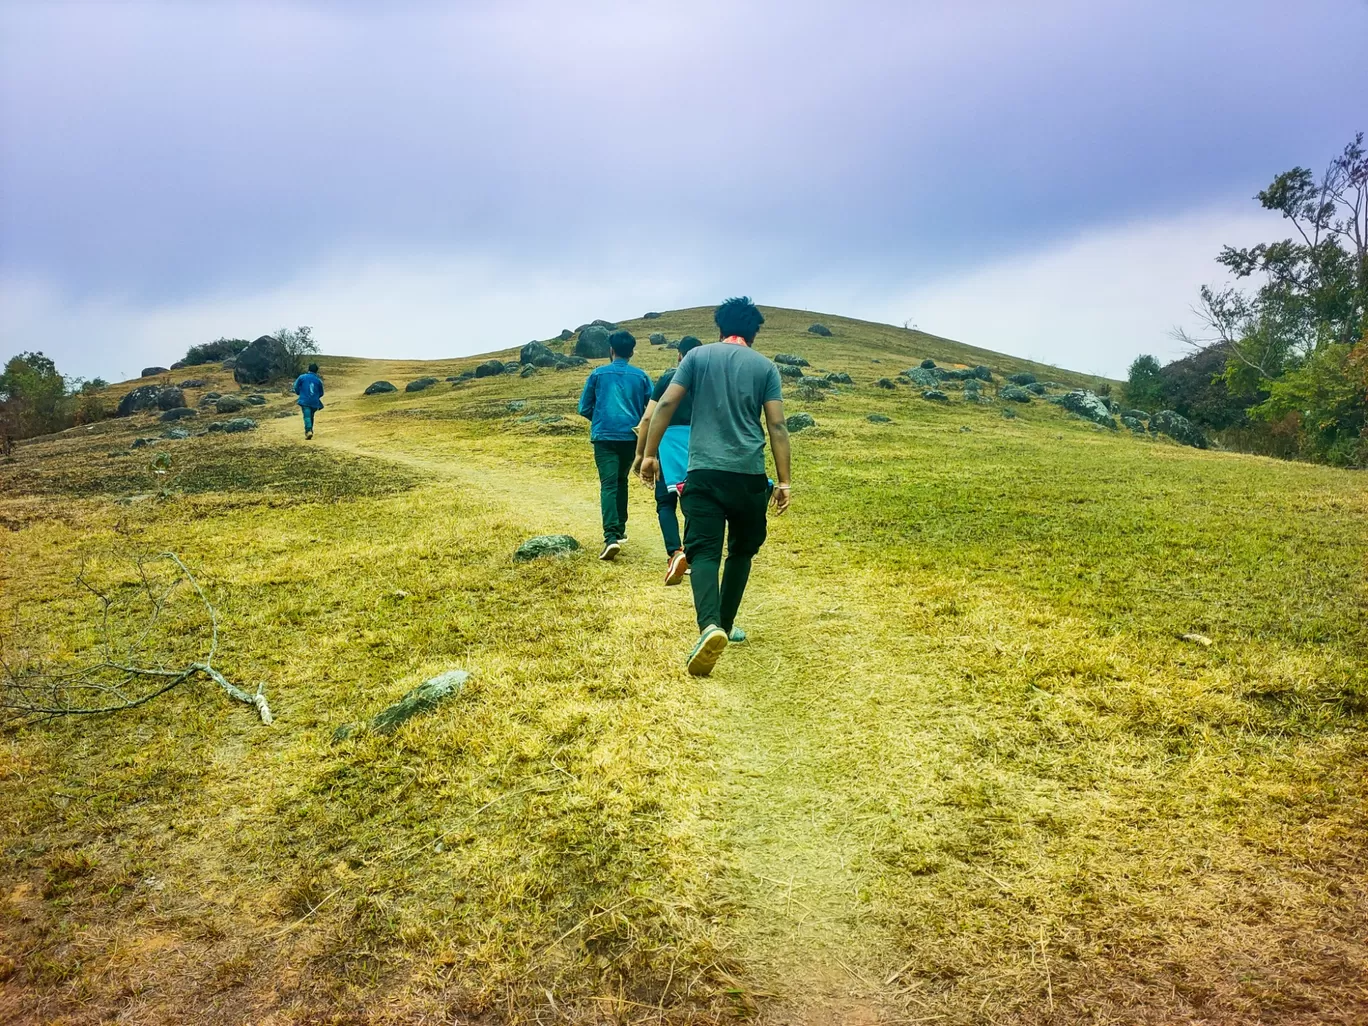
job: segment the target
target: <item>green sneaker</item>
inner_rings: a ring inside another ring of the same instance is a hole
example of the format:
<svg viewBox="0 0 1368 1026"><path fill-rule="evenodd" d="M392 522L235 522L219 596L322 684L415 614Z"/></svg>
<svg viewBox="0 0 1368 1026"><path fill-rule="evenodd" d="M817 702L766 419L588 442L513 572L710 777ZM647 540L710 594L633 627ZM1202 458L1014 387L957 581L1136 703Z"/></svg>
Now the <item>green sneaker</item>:
<svg viewBox="0 0 1368 1026"><path fill-rule="evenodd" d="M711 625L702 632L687 661L688 672L695 676L708 676L728 643L728 635L715 625Z"/></svg>
<svg viewBox="0 0 1368 1026"><path fill-rule="evenodd" d="M734 643L744 643L747 639L746 632L739 627L734 626L729 634L729 642Z"/></svg>

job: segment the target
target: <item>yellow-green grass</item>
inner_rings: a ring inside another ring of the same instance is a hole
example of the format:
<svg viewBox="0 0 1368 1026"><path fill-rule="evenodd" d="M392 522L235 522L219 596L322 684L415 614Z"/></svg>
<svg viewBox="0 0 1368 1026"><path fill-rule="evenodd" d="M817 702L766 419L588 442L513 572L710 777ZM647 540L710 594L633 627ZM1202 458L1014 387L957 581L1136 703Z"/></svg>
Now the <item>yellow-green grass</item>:
<svg viewBox="0 0 1368 1026"><path fill-rule="evenodd" d="M529 534L571 532L591 549L597 538L596 484L584 425L572 415L582 370L361 398L368 382L459 373L478 358L424 364L323 358L329 403L308 446L284 396L273 397L255 435L190 439L114 457L150 424L118 422L24 445L0 469L0 568L6 648L61 663L91 651L95 610L73 577L128 578L118 555L176 550L197 573L220 611L220 669L246 688L265 681L276 725L193 681L143 708L106 718L11 724L0 735L0 976L0 1019L98 1021L319 1022L712 1020L737 1014L804 1022L1358 1022L1368 1015L1365 777L1368 507L1362 476L1105 432L1038 401L1016 412L871 387L924 356L1082 385L1094 380L896 329L793 311L768 311L762 352L794 351L857 382L807 408L819 426L795 436L794 509L772 523L740 621L751 634L703 681L682 672L693 628L688 589L666 589L650 494L636 490L624 557L514 565L510 553ZM427 677L453 666L473 673L463 695L391 736L333 742L334 727L366 718ZM675 356L645 343L649 330L710 337L703 309L630 324L653 376ZM162 637L162 656L180 662L203 650L202 628ZM173 455L168 476L151 472L160 448Z"/></svg>

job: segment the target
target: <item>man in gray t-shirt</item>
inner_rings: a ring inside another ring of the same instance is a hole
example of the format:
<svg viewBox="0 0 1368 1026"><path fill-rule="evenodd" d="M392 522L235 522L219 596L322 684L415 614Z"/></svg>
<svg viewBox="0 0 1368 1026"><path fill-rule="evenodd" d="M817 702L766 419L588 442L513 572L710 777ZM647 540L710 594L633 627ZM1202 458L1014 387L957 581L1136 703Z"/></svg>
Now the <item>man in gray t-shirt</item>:
<svg viewBox="0 0 1368 1026"><path fill-rule="evenodd" d="M694 350L685 357L658 403L649 427L641 469L642 478L650 485L659 473L657 456L660 442L677 406L687 394L693 402L688 470L680 503L687 519L684 540L700 636L687 662L690 674L707 675L730 640L745 640L734 622L747 582L753 557L767 538L766 509L770 494L764 450L766 426L775 461L774 504L780 515L788 508L790 488L790 451L783 410L780 377L772 361L750 348L764 319L748 298L728 299L714 314L721 341ZM727 556L719 590L724 535L727 541Z"/></svg>

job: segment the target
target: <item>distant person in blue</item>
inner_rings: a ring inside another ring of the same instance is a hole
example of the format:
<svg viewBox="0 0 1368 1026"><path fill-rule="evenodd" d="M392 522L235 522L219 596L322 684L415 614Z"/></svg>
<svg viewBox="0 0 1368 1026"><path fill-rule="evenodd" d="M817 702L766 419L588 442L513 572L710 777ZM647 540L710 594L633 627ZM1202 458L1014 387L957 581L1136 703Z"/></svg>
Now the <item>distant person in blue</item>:
<svg viewBox="0 0 1368 1026"><path fill-rule="evenodd" d="M311 440L313 436L313 425L315 413L323 408L322 397L324 393L324 385L318 373L318 365L310 362L307 372L299 376L294 383L293 392L298 396L297 403L302 409L306 440Z"/></svg>
<svg viewBox="0 0 1368 1026"><path fill-rule="evenodd" d="M678 585L689 569L681 539L678 515L680 497L687 472L690 430L693 401L692 394L686 394L681 401L661 441L659 453L661 470L654 483L657 514L668 561L665 585ZM633 472L639 473L644 456L650 420L658 403L673 379L676 370L670 368L657 381L638 428L636 451ZM681 338L677 345L678 358L681 362L688 353L703 343L692 335Z"/></svg>
<svg viewBox="0 0 1368 1026"><path fill-rule="evenodd" d="M628 514L628 482L637 449L636 430L651 394L651 381L646 373L630 364L636 345L635 337L623 329L609 335L610 363L591 372L586 381L579 405L579 414L591 421L591 440L599 476L604 547L599 558L605 561L615 560L626 537L625 531Z"/></svg>

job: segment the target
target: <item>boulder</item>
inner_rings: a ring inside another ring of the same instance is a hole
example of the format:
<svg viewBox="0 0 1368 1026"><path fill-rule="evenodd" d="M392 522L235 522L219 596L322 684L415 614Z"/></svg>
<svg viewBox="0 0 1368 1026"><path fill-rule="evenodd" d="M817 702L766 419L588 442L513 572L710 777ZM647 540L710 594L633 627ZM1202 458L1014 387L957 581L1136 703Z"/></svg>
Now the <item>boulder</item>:
<svg viewBox="0 0 1368 1026"><path fill-rule="evenodd" d="M661 317L661 313L654 311L649 311L644 314L642 318L648 320L653 319L657 319Z"/></svg>
<svg viewBox="0 0 1368 1026"><path fill-rule="evenodd" d="M568 341L574 337L574 332L567 328L568 329L562 329L558 336L559 341L564 342Z"/></svg>
<svg viewBox="0 0 1368 1026"><path fill-rule="evenodd" d="M221 414L228 414L238 412L246 408L247 404L244 399L237 396L226 395L219 398L215 403L216 411Z"/></svg>
<svg viewBox="0 0 1368 1026"><path fill-rule="evenodd" d="M809 388L828 389L832 387L832 382L825 377L807 377L803 379L804 385Z"/></svg>
<svg viewBox="0 0 1368 1026"><path fill-rule="evenodd" d="M939 375L945 380L958 380L962 381L971 379L992 382L992 372L985 366L979 365L971 368L963 368L947 370L938 370Z"/></svg>
<svg viewBox="0 0 1368 1026"><path fill-rule="evenodd" d="M187 361L183 360L179 360L172 363L169 370L178 370L188 366Z"/></svg>
<svg viewBox="0 0 1368 1026"><path fill-rule="evenodd" d="M116 416L126 416L156 407L158 397L162 390L160 386L154 385L144 385L132 389L121 398L116 409Z"/></svg>
<svg viewBox="0 0 1368 1026"><path fill-rule="evenodd" d="M806 367L810 365L806 359L796 354L780 353L773 356L773 362L780 365L788 365L798 367Z"/></svg>
<svg viewBox="0 0 1368 1026"><path fill-rule="evenodd" d="M593 326L603 327L610 332L617 330L619 326L617 323L602 319L596 319L591 322L592 327Z"/></svg>
<svg viewBox="0 0 1368 1026"><path fill-rule="evenodd" d="M536 366L530 364L523 366L518 375L522 378L527 378L536 374L537 368Z"/></svg>
<svg viewBox="0 0 1368 1026"><path fill-rule="evenodd" d="M585 365L589 361L585 358L576 354L564 355L558 354L555 365L556 369L560 369Z"/></svg>
<svg viewBox="0 0 1368 1026"><path fill-rule="evenodd" d="M787 364L781 364L777 367L782 377L801 378L804 376L801 367Z"/></svg>
<svg viewBox="0 0 1368 1026"><path fill-rule="evenodd" d="M404 390L409 393L422 391L439 382L435 377L426 376L407 382ZM500 373L502 370L502 364L500 364Z"/></svg>
<svg viewBox="0 0 1368 1026"><path fill-rule="evenodd" d="M250 418L233 418L222 423L222 430L227 433L240 433L255 430L258 426L256 421Z"/></svg>
<svg viewBox="0 0 1368 1026"><path fill-rule="evenodd" d="M211 422L206 429L207 433L221 433L224 429L224 424L221 422Z"/></svg>
<svg viewBox="0 0 1368 1026"><path fill-rule="evenodd" d="M654 346L662 346L666 344L667 340L666 336L663 333L656 332L649 334L649 343Z"/></svg>
<svg viewBox="0 0 1368 1026"><path fill-rule="evenodd" d="M1150 419L1150 414L1146 411L1135 409L1128 409L1123 411L1123 415L1139 420L1146 421Z"/></svg>
<svg viewBox="0 0 1368 1026"><path fill-rule="evenodd" d="M432 678L405 694L400 700L383 710L372 719L370 725L371 730L379 734L388 734L394 732L404 723L416 716L430 712L445 700L460 694L470 675L464 670L449 670Z"/></svg>
<svg viewBox="0 0 1368 1026"><path fill-rule="evenodd" d="M581 330L574 347L574 354L587 359L606 359L609 355L609 349L608 340L610 332L607 328L596 324L591 324Z"/></svg>
<svg viewBox="0 0 1368 1026"><path fill-rule="evenodd" d="M1149 430L1151 434L1164 434L1184 444L1201 449L1208 448L1208 439L1187 419L1174 411L1164 410L1155 414L1149 421Z"/></svg>
<svg viewBox="0 0 1368 1026"><path fill-rule="evenodd" d="M253 394L246 397L246 400L249 405L258 406L262 406L267 404L267 398L265 395L257 394Z"/></svg>
<svg viewBox="0 0 1368 1026"><path fill-rule="evenodd" d="M932 370L936 368L936 364L934 360L926 357L919 365L921 369Z"/></svg>
<svg viewBox="0 0 1368 1026"><path fill-rule="evenodd" d="M922 398L926 400L940 402L949 402L949 397L945 392L935 389L928 389L922 393Z"/></svg>
<svg viewBox="0 0 1368 1026"><path fill-rule="evenodd" d="M230 357L230 358L223 360L220 365L221 369L226 370L234 370L236 367L236 357Z"/></svg>
<svg viewBox="0 0 1368 1026"><path fill-rule="evenodd" d="M294 367L294 360L281 341L274 336L263 335L251 342L236 356L233 371L235 381L240 384L265 384L273 378L288 374Z"/></svg>
<svg viewBox="0 0 1368 1026"><path fill-rule="evenodd" d="M522 365L517 361L504 361L504 373L516 374L521 371Z"/></svg>
<svg viewBox="0 0 1368 1026"><path fill-rule="evenodd" d="M1062 396L1049 400L1086 420L1116 430L1117 425L1104 399L1089 390L1075 389Z"/></svg>
<svg viewBox="0 0 1368 1026"><path fill-rule="evenodd" d="M1047 393L1047 388L1041 383L1037 382L1033 382L1023 386L1029 392L1038 396L1045 396Z"/></svg>
<svg viewBox="0 0 1368 1026"><path fill-rule="evenodd" d="M823 337L829 337L833 334L828 327L819 323L814 323L807 329L809 333Z"/></svg>
<svg viewBox="0 0 1368 1026"><path fill-rule="evenodd" d="M897 387L891 379L885 377L878 379L875 383L877 387L885 389L893 390Z"/></svg>
<svg viewBox="0 0 1368 1026"><path fill-rule="evenodd" d="M1027 372L1019 372L1008 376L1007 381L1012 384L1022 387L1037 383L1037 379L1034 374Z"/></svg>
<svg viewBox="0 0 1368 1026"><path fill-rule="evenodd" d="M538 360L543 359L554 362L555 354L548 346L539 341L531 341L521 348L519 356L519 363L529 365L536 364Z"/></svg>
<svg viewBox="0 0 1368 1026"><path fill-rule="evenodd" d="M1023 403L1030 403L1032 398L1032 393L1023 387L1016 385L1007 385L998 391L999 398L1009 401Z"/></svg>
<svg viewBox="0 0 1368 1026"><path fill-rule="evenodd" d="M934 388L938 386L942 375L938 370L921 367L905 370L904 375L913 383L924 388Z"/></svg>
<svg viewBox="0 0 1368 1026"><path fill-rule="evenodd" d="M817 379L805 378L798 382L792 393L798 399L811 403L824 402L827 394L816 384Z"/></svg>
<svg viewBox="0 0 1368 1026"><path fill-rule="evenodd" d="M844 372L834 372L826 375L826 380L833 384L838 384L853 385L853 381L849 374Z"/></svg>
<svg viewBox="0 0 1368 1026"><path fill-rule="evenodd" d="M790 415L787 419L786 423L788 430L793 434L817 425L814 419L810 414L803 412Z"/></svg>
<svg viewBox="0 0 1368 1026"><path fill-rule="evenodd" d="M221 393L210 391L201 396L201 405L207 404L215 402L222 397Z"/></svg>
<svg viewBox="0 0 1368 1026"><path fill-rule="evenodd" d="M502 375L507 371L503 361L496 359L491 359L482 363L475 368L474 375L477 378L482 378Z"/></svg>
<svg viewBox="0 0 1368 1026"><path fill-rule="evenodd" d="M364 395L373 395L394 392L398 390L391 382L380 380L372 383L363 392Z"/></svg>
<svg viewBox="0 0 1368 1026"><path fill-rule="evenodd" d="M185 419L198 417L197 410L184 407L177 407L165 411L160 415L160 420L164 422L173 422Z"/></svg>
<svg viewBox="0 0 1368 1026"><path fill-rule="evenodd" d="M1146 429L1144 424L1139 420L1124 413L1121 418L1122 424L1136 434L1144 434Z"/></svg>
<svg viewBox="0 0 1368 1026"><path fill-rule="evenodd" d="M163 437L170 440L181 440L189 438L191 435L190 431L182 427L172 427L163 432Z"/></svg>
<svg viewBox="0 0 1368 1026"><path fill-rule="evenodd" d="M167 410L185 406L184 392L178 387L165 387L158 393L156 402L159 409Z"/></svg>
<svg viewBox="0 0 1368 1026"><path fill-rule="evenodd" d="M169 368L157 366L143 368L140 374L141 377L148 377L168 373Z"/></svg>
<svg viewBox="0 0 1368 1026"><path fill-rule="evenodd" d="M881 414L875 413L873 414L869 414L866 418L869 422L881 424L886 423L891 423L891 418Z"/></svg>
<svg viewBox="0 0 1368 1026"><path fill-rule="evenodd" d="M523 542L514 553L514 562L524 562L547 556L564 556L582 548L577 540L567 535L543 535L533 537Z"/></svg>
<svg viewBox="0 0 1368 1026"><path fill-rule="evenodd" d="M207 381L200 379L188 379L180 382L179 387L183 389L195 389L207 387Z"/></svg>

